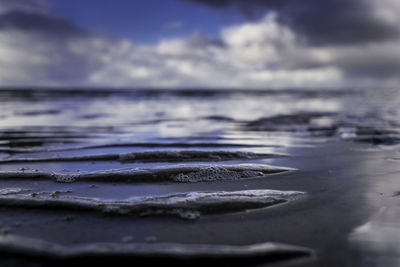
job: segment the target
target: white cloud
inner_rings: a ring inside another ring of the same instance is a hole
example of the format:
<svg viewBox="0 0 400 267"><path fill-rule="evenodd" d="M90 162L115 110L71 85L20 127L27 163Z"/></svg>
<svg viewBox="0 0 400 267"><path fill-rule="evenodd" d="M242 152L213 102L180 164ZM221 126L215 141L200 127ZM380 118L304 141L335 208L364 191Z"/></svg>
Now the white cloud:
<svg viewBox="0 0 400 267"><path fill-rule="evenodd" d="M370 3L372 6L372 14L377 20L382 21L386 23L395 27L398 27L400 24L400 19L399 15L400 7L400 1L396 0L381 0L377 1L371 1Z"/></svg>
<svg viewBox="0 0 400 267"><path fill-rule="evenodd" d="M330 87L387 85L392 86L399 83L400 57L400 42L396 40L370 44L356 44L337 46L310 46L287 26L279 23L276 14L269 14L259 21L250 22L221 29L220 40L209 39L198 33L186 37L171 39L165 39L154 45L137 45L128 40L117 40L92 34L69 37L61 41L53 36L35 32L28 33L21 29L0 30L0 85L46 85L51 84L83 86L174 87L218 87L265 88L300 87ZM385 6L376 9L376 16L383 16L394 23L397 18L392 11ZM398 5L392 0L383 0L389 4Z"/></svg>

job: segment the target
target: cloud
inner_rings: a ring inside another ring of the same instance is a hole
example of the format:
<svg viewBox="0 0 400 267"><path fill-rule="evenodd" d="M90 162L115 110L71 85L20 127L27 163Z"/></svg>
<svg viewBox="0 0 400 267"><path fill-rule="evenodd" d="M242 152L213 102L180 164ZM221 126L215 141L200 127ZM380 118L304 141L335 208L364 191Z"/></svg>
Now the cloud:
<svg viewBox="0 0 400 267"><path fill-rule="evenodd" d="M223 28L218 38L209 38L199 33L177 38L163 39L152 45L144 45L136 44L129 40L117 39L87 31L72 23L54 16L44 1L24 0L31 8L10 5L10 1L0 1L0 10L7 10L0 14L0 85L25 85L96 86L151 87L266 88L307 87L390 86L398 85L400 81L400 40L394 36L390 38L375 37L361 42L361 38L356 41L317 42L317 35L313 35L313 41L304 38L304 32L283 21L277 7L259 18L244 23ZM389 25L395 25L398 19L396 11L400 11L400 7L395 0L383 0L374 6L370 5L369 15L373 16ZM235 2L235 1L218 1L219 8ZM254 4L259 1L248 0Z"/></svg>
<svg viewBox="0 0 400 267"><path fill-rule="evenodd" d="M24 11L14 10L16 11L10 11L1 15L0 16L0 30L22 31L27 33L32 32L37 32L35 33L46 35L46 37L56 37L64 39L71 37L78 37L90 34L86 31L69 22L49 15Z"/></svg>
<svg viewBox="0 0 400 267"><path fill-rule="evenodd" d="M278 22L289 27L297 34L306 40L309 44L320 45L347 44L373 42L387 40L398 37L400 33L398 25L400 21L395 14L399 11L399 5L397 0L385 0L381 1L369 0L295 0L248 0L244 1L238 0L183 0L203 4L217 9L227 8L234 8L238 10L248 17L252 17L256 14L263 13L273 13L277 14ZM389 17L393 18L388 20Z"/></svg>
<svg viewBox="0 0 400 267"><path fill-rule="evenodd" d="M297 35L295 31L288 26L280 23L275 13L272 13L260 21L248 23L228 28L221 33L224 41L232 52L232 56L238 59L242 62L270 70L275 68L288 71L303 70L309 70L329 69L331 74L333 69L344 79L343 84L356 85L368 85L374 83L379 84L392 83L393 79L398 81L397 77L400 73L400 39L392 39L379 42L369 42L360 44L356 43L339 46L335 44L321 45L311 45L304 42L301 36Z"/></svg>
<svg viewBox="0 0 400 267"><path fill-rule="evenodd" d="M89 44L94 42L95 38L90 33L70 22L51 15L49 8L45 1L23 0L0 0L0 37L0 83L4 85L25 84L29 84L34 85L38 83L54 84L71 83L81 83L93 69L99 61L86 55L86 51L75 48L81 44L90 49Z"/></svg>
<svg viewBox="0 0 400 267"><path fill-rule="evenodd" d="M1 14L13 11L19 11L35 13L40 13L44 14L49 13L50 9L49 5L48 4L45 0L0 0L0 14Z"/></svg>

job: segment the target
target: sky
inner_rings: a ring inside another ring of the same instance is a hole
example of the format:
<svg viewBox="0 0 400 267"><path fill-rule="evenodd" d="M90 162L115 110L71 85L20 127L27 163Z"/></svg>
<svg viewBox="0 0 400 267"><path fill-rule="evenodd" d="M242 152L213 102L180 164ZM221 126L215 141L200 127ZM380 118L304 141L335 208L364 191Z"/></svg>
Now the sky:
<svg viewBox="0 0 400 267"><path fill-rule="evenodd" d="M61 87L170 88L239 88L243 89L316 88L366 88L397 87L400 82L400 1L396 0L167 0L0 0L0 87L47 86Z"/></svg>

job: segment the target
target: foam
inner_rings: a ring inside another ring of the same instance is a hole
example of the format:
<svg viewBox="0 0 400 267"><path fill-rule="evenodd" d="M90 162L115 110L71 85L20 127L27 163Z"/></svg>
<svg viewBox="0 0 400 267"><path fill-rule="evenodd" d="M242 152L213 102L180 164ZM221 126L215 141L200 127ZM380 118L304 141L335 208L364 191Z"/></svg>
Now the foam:
<svg viewBox="0 0 400 267"><path fill-rule="evenodd" d="M195 182L225 180L233 180L256 177L261 177L270 174L285 172L290 171L294 169L284 167L272 166L264 164L238 164L236 165L220 165L216 166L210 165L184 165L168 166L149 168L136 168L120 169L92 172L64 173L45 172L25 170L26 171L14 171L0 172L0 179L43 179L66 183L78 181L95 181L118 182L142 182L163 181L186 182Z"/></svg>
<svg viewBox="0 0 400 267"><path fill-rule="evenodd" d="M174 181L183 182L195 182L206 181L229 180L234 180L242 178L247 178L251 177L264 176L264 173L261 171L246 170L242 171L233 171L223 167L217 166L212 166L204 168L198 171L187 173L180 173L174 177Z"/></svg>
<svg viewBox="0 0 400 267"><path fill-rule="evenodd" d="M0 190L0 196L3 196L17 194L26 192L30 191L25 189L19 188L3 188L1 189Z"/></svg>
<svg viewBox="0 0 400 267"><path fill-rule="evenodd" d="M169 215L176 216L183 219L195 219L199 218L201 214L222 213L262 208L294 200L300 197L304 196L305 192L295 191L263 190L222 191L208 192L199 192L179 193L159 196L133 197L123 200L116 201L112 200L103 200L95 198L72 196L70 191L56 192L32 192L26 189L12 188L7 188L0 192L0 204L3 206L31 207L47 209L52 208L73 209L113 214L126 215L146 216L153 215Z"/></svg>

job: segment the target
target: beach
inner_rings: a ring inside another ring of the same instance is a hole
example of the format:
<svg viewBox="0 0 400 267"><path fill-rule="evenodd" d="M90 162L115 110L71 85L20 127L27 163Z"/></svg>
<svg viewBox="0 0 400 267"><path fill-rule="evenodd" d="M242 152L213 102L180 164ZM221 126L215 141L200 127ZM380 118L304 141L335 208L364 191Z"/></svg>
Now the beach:
<svg viewBox="0 0 400 267"><path fill-rule="evenodd" d="M0 90L0 222L1 226L0 249L4 255L0 260L5 265L67 265L79 261L101 264L126 261L140 263L170 261L179 266L197 263L225 266L395 266L399 260L399 190L400 99L395 90L310 90L306 89L270 90L117 90L41 89Z"/></svg>

